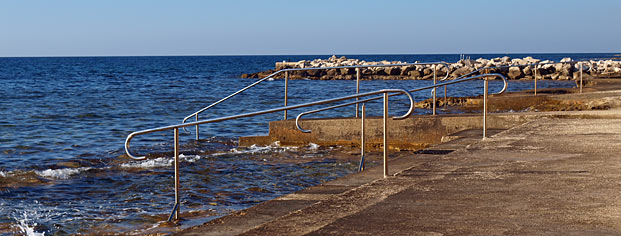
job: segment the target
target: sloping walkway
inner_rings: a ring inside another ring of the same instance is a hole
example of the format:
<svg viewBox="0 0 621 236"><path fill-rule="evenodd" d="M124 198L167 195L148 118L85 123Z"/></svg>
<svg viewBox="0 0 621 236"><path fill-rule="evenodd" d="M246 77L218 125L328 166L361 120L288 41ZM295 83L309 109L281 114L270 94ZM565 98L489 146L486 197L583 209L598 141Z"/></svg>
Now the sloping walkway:
<svg viewBox="0 0 621 236"><path fill-rule="evenodd" d="M378 178L380 171L371 168L365 175L352 175L315 189L334 193L313 195L313 188L259 206L248 211L250 221L255 210L288 198L306 203L251 225L234 225L226 222L245 222L243 216L225 217L222 221L195 228L181 233L186 235L228 234L259 235L543 235L621 235L621 110L582 112L574 116L559 111L559 118L541 118L496 134L483 141L460 139L431 148L437 150L458 150L444 155L419 154L401 158L391 163L392 170L399 173L386 179Z"/></svg>

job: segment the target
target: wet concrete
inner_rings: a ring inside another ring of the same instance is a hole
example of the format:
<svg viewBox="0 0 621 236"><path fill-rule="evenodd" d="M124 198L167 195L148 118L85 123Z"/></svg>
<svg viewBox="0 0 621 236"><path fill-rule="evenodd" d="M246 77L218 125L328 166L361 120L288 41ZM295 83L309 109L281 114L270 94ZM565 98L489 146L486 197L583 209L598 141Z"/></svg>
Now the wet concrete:
<svg viewBox="0 0 621 236"><path fill-rule="evenodd" d="M430 147L427 152L393 152L389 165L390 177L382 178L381 167L371 168L362 173L348 176L277 199L180 233L180 235L353 235L543 235L617 235L621 233L621 157L621 110L614 109L603 111L552 112L507 130L497 130L490 138L480 141L480 130L471 130L453 134L453 141ZM290 204L277 205L290 200ZM279 214L268 214L275 211Z"/></svg>

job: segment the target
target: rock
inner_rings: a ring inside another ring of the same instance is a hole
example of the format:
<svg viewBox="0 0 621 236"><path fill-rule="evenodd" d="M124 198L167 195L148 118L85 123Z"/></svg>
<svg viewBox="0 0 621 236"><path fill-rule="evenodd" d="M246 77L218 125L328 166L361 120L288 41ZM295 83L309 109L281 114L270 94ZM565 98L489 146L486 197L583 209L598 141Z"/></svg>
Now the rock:
<svg viewBox="0 0 621 236"><path fill-rule="evenodd" d="M512 65L520 65L527 64L526 62L521 59L512 59L511 62Z"/></svg>
<svg viewBox="0 0 621 236"><path fill-rule="evenodd" d="M483 58L478 58L480 59L476 59L476 61L479 65L480 64L484 65L489 63L491 61Z"/></svg>
<svg viewBox="0 0 621 236"><path fill-rule="evenodd" d="M519 67L510 67L508 72L507 75L510 79L518 79L522 77L524 75L522 71Z"/></svg>
<svg viewBox="0 0 621 236"><path fill-rule="evenodd" d="M376 75L389 75L385 69L386 68L382 68L380 67L378 68L372 68L372 70L374 70Z"/></svg>
<svg viewBox="0 0 621 236"><path fill-rule="evenodd" d="M554 65L556 72L561 74L562 75L568 75L570 74L572 65L567 63L556 63L558 64L554 64Z"/></svg>
<svg viewBox="0 0 621 236"><path fill-rule="evenodd" d="M453 76L458 77L465 75L475 70L472 69L474 68L468 67L462 67L457 69L452 72Z"/></svg>
<svg viewBox="0 0 621 236"><path fill-rule="evenodd" d="M461 64L462 64L467 67L473 67L477 62L475 60L467 59L462 59L464 60L460 60Z"/></svg>
<svg viewBox="0 0 621 236"><path fill-rule="evenodd" d="M401 69L398 67L386 67L384 70L387 75L400 75L401 73Z"/></svg>
<svg viewBox="0 0 621 236"><path fill-rule="evenodd" d="M354 68L341 68L340 70L340 74L343 75L355 75L356 73L356 69Z"/></svg>
<svg viewBox="0 0 621 236"><path fill-rule="evenodd" d="M337 69L328 69L326 73L327 76L334 76L338 74L338 73Z"/></svg>
<svg viewBox="0 0 621 236"><path fill-rule="evenodd" d="M533 67L529 66L527 66L522 69L522 70L525 76L529 76L533 74Z"/></svg>
<svg viewBox="0 0 621 236"><path fill-rule="evenodd" d="M423 74L424 76L431 75L433 76L433 70L430 68L424 68L423 70Z"/></svg>
<svg viewBox="0 0 621 236"><path fill-rule="evenodd" d="M412 78L413 79L417 79L421 77L421 72L416 70L412 70L408 72L408 76Z"/></svg>
<svg viewBox="0 0 621 236"><path fill-rule="evenodd" d="M537 77L551 79L574 79L579 71L579 64L569 58L563 58L559 64L548 60L541 61L532 57L517 58L513 59L507 56L500 58L487 59L479 58L475 60L463 59L455 63L444 65L436 65L436 76L441 78L448 73L451 78L455 78L485 67L492 67L489 72L507 75L510 79L533 79L533 69L537 68ZM275 70L271 70L253 73L243 74L239 77L246 78L262 78L278 70L290 68L327 67L366 65L407 64L407 62L397 61L365 61L333 55L327 59L302 60L295 62L284 61L275 63ZM405 66L361 68L361 74L377 79L400 79L417 78L429 79L433 78L434 71L432 65L409 65ZM290 72L290 78L295 79L301 78L322 79L355 79L356 68L340 68L336 69L311 70ZM593 60L589 62L583 62L583 72L591 74L601 74L606 75L621 74L621 63L611 60ZM525 65L541 63L546 65L530 66L522 67L518 66L494 68L505 65Z"/></svg>
<svg viewBox="0 0 621 236"><path fill-rule="evenodd" d="M309 77L319 77L321 74L321 70L307 70L306 73Z"/></svg>
<svg viewBox="0 0 621 236"><path fill-rule="evenodd" d="M401 69L401 75L408 76L409 76L409 72L416 69L415 66L402 66Z"/></svg>
<svg viewBox="0 0 621 236"><path fill-rule="evenodd" d="M523 57L523 61L524 61L528 64L533 64L538 63L542 60L536 59L532 58L534 57L529 56L524 58Z"/></svg>

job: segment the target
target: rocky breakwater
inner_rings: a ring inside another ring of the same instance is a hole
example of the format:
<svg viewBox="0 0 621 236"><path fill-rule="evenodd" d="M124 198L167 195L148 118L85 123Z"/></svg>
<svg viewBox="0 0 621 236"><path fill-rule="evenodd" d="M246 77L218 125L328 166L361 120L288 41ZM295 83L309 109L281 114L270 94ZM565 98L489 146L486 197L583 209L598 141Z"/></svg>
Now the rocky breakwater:
<svg viewBox="0 0 621 236"><path fill-rule="evenodd" d="M455 63L440 64L436 65L436 76L442 78L449 72L449 78L454 79L471 73L478 74L477 70L489 67L488 73L499 73L505 75L510 79L534 79L535 72L538 79L565 80L579 79L580 65L582 63L583 75L587 77L593 76L621 77L621 62L610 60L573 61L569 58L565 58L558 62L547 60L541 60L530 57L512 59L506 56L489 59L480 58L475 60L467 59L461 60ZM281 69L308 68L371 65L403 64L407 62L397 61L368 61L333 56L327 59L303 60L296 62L275 62L275 69L271 70L241 75L242 78L263 78ZM422 80L433 79L434 72L433 65L409 65L407 66L379 67L360 68L361 79L412 80ZM345 80L356 79L356 68L338 68L336 69L305 70L289 72L289 79ZM284 74L276 76L282 78ZM537 65L526 65L528 64L539 64Z"/></svg>

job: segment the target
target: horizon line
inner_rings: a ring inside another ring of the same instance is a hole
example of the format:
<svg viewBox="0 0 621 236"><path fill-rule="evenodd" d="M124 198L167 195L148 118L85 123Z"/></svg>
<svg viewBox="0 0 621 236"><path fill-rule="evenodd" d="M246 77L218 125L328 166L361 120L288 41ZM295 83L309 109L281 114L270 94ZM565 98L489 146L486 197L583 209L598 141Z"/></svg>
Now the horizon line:
<svg viewBox="0 0 621 236"><path fill-rule="evenodd" d="M0 56L0 58L52 58L83 57L199 57L203 56L207 57L211 56L215 57L222 56L314 56L339 55L343 56L372 55L463 55L476 55L493 54L498 55L521 54L620 54L615 56L621 56L621 52L503 52L485 53L477 52L475 53L345 53L311 54L180 54L158 55L24 55Z"/></svg>

